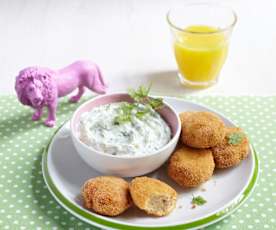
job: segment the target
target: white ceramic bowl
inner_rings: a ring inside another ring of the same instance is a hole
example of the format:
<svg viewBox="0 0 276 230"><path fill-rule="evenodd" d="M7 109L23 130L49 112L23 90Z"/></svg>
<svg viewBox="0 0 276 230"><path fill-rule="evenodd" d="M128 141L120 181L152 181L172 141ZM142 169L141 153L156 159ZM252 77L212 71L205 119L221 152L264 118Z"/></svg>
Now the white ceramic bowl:
<svg viewBox="0 0 276 230"><path fill-rule="evenodd" d="M125 101L129 102L133 102L133 101L128 94L118 93L100 96L99 96L88 101L80 106L74 113L70 123L71 136L75 147L80 156L87 164L103 174L120 176L125 177L132 177L142 175L153 171L161 166L169 157L177 145L181 130L181 125L179 117L176 111L170 106L166 102L164 107L158 111L163 118L167 123L171 129L172 133L172 138L167 145L155 152L140 156L120 156L108 154L96 150L88 146L79 140L78 132L78 128L81 116L83 113L91 111L95 107L106 104Z"/></svg>

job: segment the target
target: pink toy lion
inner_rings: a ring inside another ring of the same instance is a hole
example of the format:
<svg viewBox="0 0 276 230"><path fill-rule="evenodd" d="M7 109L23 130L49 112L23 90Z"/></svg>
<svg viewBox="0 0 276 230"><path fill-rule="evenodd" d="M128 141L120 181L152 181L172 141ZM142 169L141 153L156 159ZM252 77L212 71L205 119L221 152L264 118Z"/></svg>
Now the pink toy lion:
<svg viewBox="0 0 276 230"><path fill-rule="evenodd" d="M35 109L32 120L39 120L42 115L42 110L45 105L48 109L48 117L44 123L47 126L51 127L55 125L57 104L58 104L58 98L67 95L77 88L78 88L78 93L70 98L70 102L78 102L83 94L85 89L85 87L97 93L102 94L106 93L106 85L101 74L99 67L95 64L89 61L77 61L60 70L52 70L48 68L34 67L29 67L21 70L16 78L15 88L18 98L23 105L28 105Z"/></svg>

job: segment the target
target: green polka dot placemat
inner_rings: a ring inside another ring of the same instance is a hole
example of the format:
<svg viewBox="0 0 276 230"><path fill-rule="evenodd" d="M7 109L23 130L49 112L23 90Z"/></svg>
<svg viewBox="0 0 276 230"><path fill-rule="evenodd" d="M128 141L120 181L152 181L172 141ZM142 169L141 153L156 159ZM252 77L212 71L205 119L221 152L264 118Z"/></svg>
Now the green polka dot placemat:
<svg viewBox="0 0 276 230"><path fill-rule="evenodd" d="M0 101L0 229L68 229L98 229L79 220L61 207L50 194L43 180L41 169L41 158L42 150L47 144L51 136L57 128L47 128L42 125L42 121L32 122L31 118L32 112L30 108L20 105L14 96L1 96ZM212 96L198 97L191 96L186 99L206 105L224 114L246 130L259 155L260 161L260 176L256 188L250 198L234 213L227 218L207 228L208 229L276 229L276 131L276 97L217 97ZM64 98L59 103L57 127L70 117L75 108L80 104L70 104Z"/></svg>

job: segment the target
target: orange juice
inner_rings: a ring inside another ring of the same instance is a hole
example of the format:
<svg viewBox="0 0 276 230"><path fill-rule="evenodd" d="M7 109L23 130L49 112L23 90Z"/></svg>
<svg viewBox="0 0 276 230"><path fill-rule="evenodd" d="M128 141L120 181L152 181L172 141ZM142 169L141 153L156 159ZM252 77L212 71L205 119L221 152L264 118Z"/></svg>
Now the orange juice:
<svg viewBox="0 0 276 230"><path fill-rule="evenodd" d="M196 82L210 82L215 81L225 61L227 54L228 47L228 43L226 38L223 32L219 32L217 28L201 25L188 26L189 27L184 30L188 32L179 32L176 36L176 40L174 44L174 48L176 59L178 65L179 71L183 77L189 81Z"/></svg>

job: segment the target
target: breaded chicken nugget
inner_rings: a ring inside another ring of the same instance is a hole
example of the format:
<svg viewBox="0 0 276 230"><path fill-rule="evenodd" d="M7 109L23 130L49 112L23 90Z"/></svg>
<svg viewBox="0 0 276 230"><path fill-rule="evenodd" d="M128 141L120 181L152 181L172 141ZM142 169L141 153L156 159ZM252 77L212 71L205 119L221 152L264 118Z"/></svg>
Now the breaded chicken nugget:
<svg viewBox="0 0 276 230"><path fill-rule="evenodd" d="M149 214L157 216L163 216L168 214L174 209L176 204L177 194L175 190L165 183L157 179L146 177L137 177L131 181L130 186L130 191L132 199L135 205L139 208L145 211Z"/></svg>
<svg viewBox="0 0 276 230"><path fill-rule="evenodd" d="M84 206L89 209L94 211L100 214L108 216L116 216L122 213L131 206L131 199L129 191L129 184L123 179L118 177L110 176L100 176L87 180L82 188L82 195L84 202Z"/></svg>
<svg viewBox="0 0 276 230"><path fill-rule="evenodd" d="M214 114L210 112L184 112L180 114L180 119L182 124L182 128L181 139L183 143L191 147L198 148L209 148L217 145L222 141L225 136L225 127L223 121L219 117Z"/></svg>
<svg viewBox="0 0 276 230"><path fill-rule="evenodd" d="M182 126L185 120L186 120L188 116L192 114L194 112L183 112L179 114L180 119L181 123Z"/></svg>
<svg viewBox="0 0 276 230"><path fill-rule="evenodd" d="M181 146L174 152L169 161L168 170L168 175L176 182L180 185L184 187L196 187L209 179L213 174L215 166L214 161L211 150L207 149L197 149L188 147L183 145Z"/></svg>
<svg viewBox="0 0 276 230"><path fill-rule="evenodd" d="M242 129L233 127L228 127L230 128L226 128L226 135L222 143L212 148L213 155L215 162L216 168L228 168L234 166L238 164L244 159L248 156L249 150L249 142L246 136L243 132Z"/></svg>

